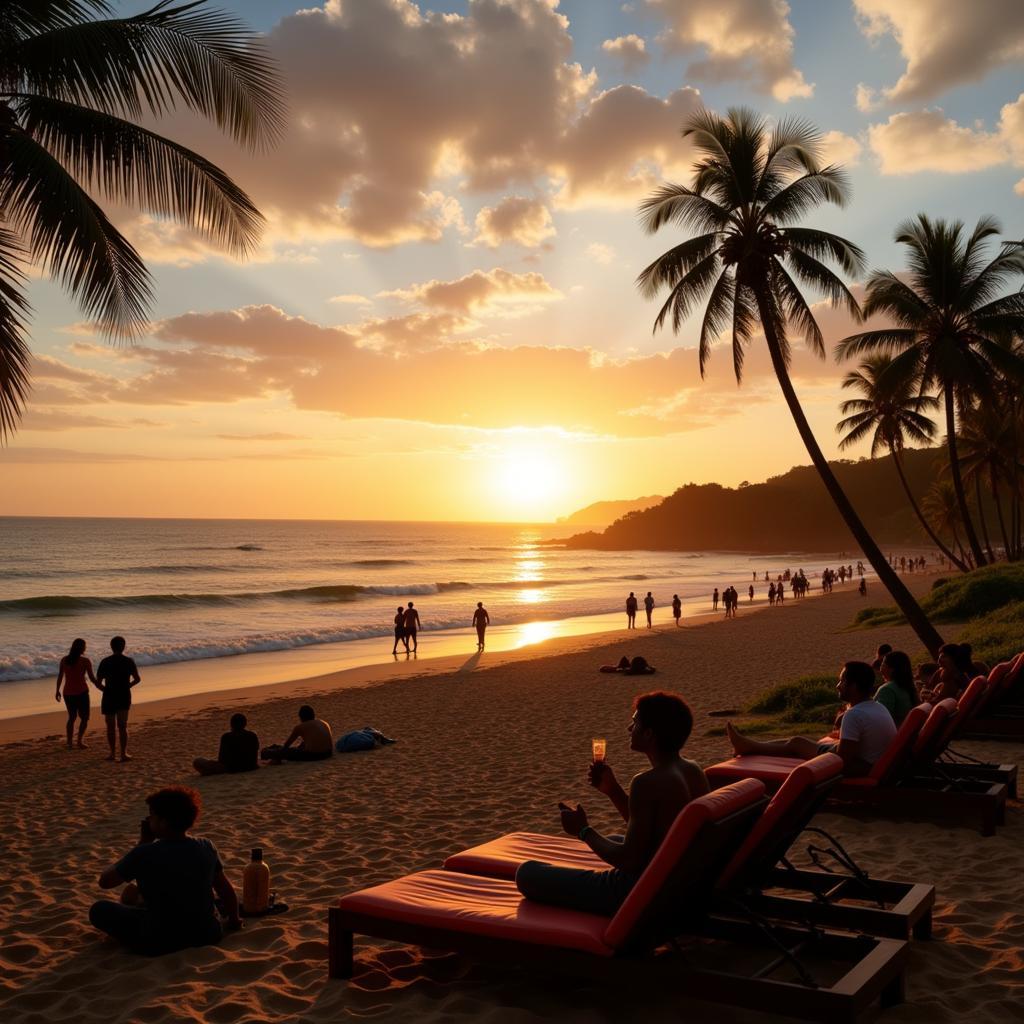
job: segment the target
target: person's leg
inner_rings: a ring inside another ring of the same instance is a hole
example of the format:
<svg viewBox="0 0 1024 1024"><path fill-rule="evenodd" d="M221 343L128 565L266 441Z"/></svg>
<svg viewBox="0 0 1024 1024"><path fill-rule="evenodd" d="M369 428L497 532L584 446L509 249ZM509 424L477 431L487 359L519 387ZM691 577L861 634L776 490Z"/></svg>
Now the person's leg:
<svg viewBox="0 0 1024 1024"><path fill-rule="evenodd" d="M79 722L77 740L77 746L81 749L87 749L87 745L84 741L84 736L87 730L90 717L90 707L88 701L88 695L85 695L85 699L79 707Z"/></svg>
<svg viewBox="0 0 1024 1024"><path fill-rule="evenodd" d="M129 906L109 900L99 900L92 905L89 912L90 923L99 930L132 949L141 950L146 944L147 911L140 907Z"/></svg>
<svg viewBox="0 0 1024 1024"><path fill-rule="evenodd" d="M77 714L74 703L65 696L65 702L67 710L66 737L67 747L70 751L73 747L73 741L74 727Z"/></svg>
<svg viewBox="0 0 1024 1024"><path fill-rule="evenodd" d="M726 728L728 738L736 755L754 755L788 757L809 760L818 755L818 743L803 737L792 737L786 740L768 741L756 741L742 735L731 723L727 723Z"/></svg>
<svg viewBox="0 0 1024 1024"><path fill-rule="evenodd" d="M119 735L121 762L132 760L127 751L128 743L128 730L127 726L129 713L129 709L126 708L118 711L116 716Z"/></svg>
<svg viewBox="0 0 1024 1024"><path fill-rule="evenodd" d="M115 737L116 721L117 717L116 713L105 713L108 746L110 751L107 760L113 761L116 760L116 741Z"/></svg>
<svg viewBox="0 0 1024 1024"><path fill-rule="evenodd" d="M283 745L274 744L262 749L260 755L261 759L276 764L280 764L284 751Z"/></svg>
<svg viewBox="0 0 1024 1024"><path fill-rule="evenodd" d="M616 869L594 870L559 867L536 861L526 861L518 868L515 879L516 885L521 894L531 901L610 917L615 914L635 883L635 879Z"/></svg>
<svg viewBox="0 0 1024 1024"><path fill-rule="evenodd" d="M222 774L226 772L225 768L218 760L214 760L202 758L196 758L193 762L193 766L197 773L203 776Z"/></svg>

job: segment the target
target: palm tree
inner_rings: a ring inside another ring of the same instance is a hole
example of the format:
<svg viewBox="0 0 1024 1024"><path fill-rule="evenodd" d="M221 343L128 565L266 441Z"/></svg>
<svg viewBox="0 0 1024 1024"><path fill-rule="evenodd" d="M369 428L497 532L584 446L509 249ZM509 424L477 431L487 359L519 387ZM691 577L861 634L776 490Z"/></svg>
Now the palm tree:
<svg viewBox="0 0 1024 1024"><path fill-rule="evenodd" d="M62 283L110 338L134 338L144 330L152 296L151 278L137 251L110 221L95 198L132 205L191 226L235 255L245 254L256 244L264 221L246 194L221 170L195 152L136 123L182 106L210 119L242 145L258 149L277 139L284 116L277 71L254 34L232 15L205 8L206 0L162 0L140 15L115 19L109 0L5 0L0 7L0 441L16 429L29 389L29 353L26 335L28 305L23 291L24 269L31 263Z"/></svg>
<svg viewBox="0 0 1024 1024"><path fill-rule="evenodd" d="M815 353L824 358L824 340L813 313L796 282L807 285L857 314L859 306L845 284L823 261L834 262L850 276L864 265L863 252L848 240L820 230L795 226L800 217L824 202L844 205L850 189L839 166L819 166L820 134L803 120L783 120L770 131L764 119L745 109L733 109L724 118L707 111L696 112L684 125L683 136L691 139L700 155L691 187L665 183L641 204L642 224L651 234L670 222L690 231L692 236L659 257L639 275L638 284L645 296L654 297L666 287L669 293L654 323L657 331L670 315L674 332L707 296L699 336L699 366L703 377L713 342L727 330L731 336L734 373L740 383L746 348L757 325L761 326L778 382L809 455L851 533L927 648L934 653L942 639L887 561L847 498L813 435L790 378L790 328L795 328Z"/></svg>
<svg viewBox="0 0 1024 1024"><path fill-rule="evenodd" d="M843 381L842 388L859 390L862 397L844 401L839 408L844 417L837 426L837 430L845 433L839 444L841 451L871 436L871 458L883 450L888 451L910 505L926 533L950 561L963 571L967 568L943 543L922 513L905 474L902 456L906 440L927 445L935 440L936 426L928 414L938 408L938 400L932 396L920 394L912 367L884 355L876 355L862 362L858 370L849 372Z"/></svg>
<svg viewBox="0 0 1024 1024"><path fill-rule="evenodd" d="M958 534L958 527L960 523L960 513L958 501L951 483L943 481L936 481L925 495L922 503L924 513L932 522L936 523L937 529L940 533L949 532L954 546L959 552L961 562L968 563L969 557L965 553Z"/></svg>
<svg viewBox="0 0 1024 1024"><path fill-rule="evenodd" d="M855 334L841 341L838 352L840 359L879 351L915 353L922 391L938 388L943 395L947 443L951 476L968 544L977 566L986 563L968 508L957 445L957 414L963 415L978 399L987 400L1000 373L1019 381L1024 373L1024 364L1005 343L1024 330L1024 293L998 294L1010 280L1024 274L1024 243L1004 243L994 257L988 259L988 240L1002 231L995 219L983 216L968 238L962 222L933 221L923 214L898 226L895 239L908 248L908 272L902 277L890 271L876 271L868 280L864 317L882 313L893 325Z"/></svg>

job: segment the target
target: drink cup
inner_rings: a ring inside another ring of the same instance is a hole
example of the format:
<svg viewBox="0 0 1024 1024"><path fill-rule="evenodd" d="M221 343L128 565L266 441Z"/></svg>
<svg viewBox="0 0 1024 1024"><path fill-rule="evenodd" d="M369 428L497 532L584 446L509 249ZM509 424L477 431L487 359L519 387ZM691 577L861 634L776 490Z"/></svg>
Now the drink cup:
<svg viewBox="0 0 1024 1024"><path fill-rule="evenodd" d="M592 741L592 758L594 763L600 763L604 762L606 755L606 740L603 738L594 738Z"/></svg>

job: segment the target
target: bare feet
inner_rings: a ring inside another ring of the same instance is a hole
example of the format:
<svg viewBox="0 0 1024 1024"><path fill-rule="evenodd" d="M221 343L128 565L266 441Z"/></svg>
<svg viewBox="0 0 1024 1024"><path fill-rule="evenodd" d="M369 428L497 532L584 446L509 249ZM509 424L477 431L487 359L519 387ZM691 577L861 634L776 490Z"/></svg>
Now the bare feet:
<svg viewBox="0 0 1024 1024"><path fill-rule="evenodd" d="M122 763L131 761L132 757L123 751L120 759Z"/></svg>
<svg viewBox="0 0 1024 1024"><path fill-rule="evenodd" d="M726 733L736 755L740 755L749 754L753 748L754 742L745 737L737 731L730 721L726 725Z"/></svg>

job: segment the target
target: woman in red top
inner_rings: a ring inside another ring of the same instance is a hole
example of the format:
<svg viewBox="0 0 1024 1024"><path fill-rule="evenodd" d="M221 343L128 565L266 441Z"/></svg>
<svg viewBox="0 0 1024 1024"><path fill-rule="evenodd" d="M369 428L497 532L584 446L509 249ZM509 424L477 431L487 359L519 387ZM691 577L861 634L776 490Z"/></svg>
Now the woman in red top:
<svg viewBox="0 0 1024 1024"><path fill-rule="evenodd" d="M62 698L61 685L63 681L63 699L67 708L68 716L66 728L68 749L72 749L72 744L75 720L79 719L77 745L81 750L87 747L83 740L90 715L90 705L87 678L95 685L96 681L90 660L83 655L87 645L84 639L76 638L72 643L69 653L61 660L56 685L55 701L60 702Z"/></svg>

